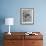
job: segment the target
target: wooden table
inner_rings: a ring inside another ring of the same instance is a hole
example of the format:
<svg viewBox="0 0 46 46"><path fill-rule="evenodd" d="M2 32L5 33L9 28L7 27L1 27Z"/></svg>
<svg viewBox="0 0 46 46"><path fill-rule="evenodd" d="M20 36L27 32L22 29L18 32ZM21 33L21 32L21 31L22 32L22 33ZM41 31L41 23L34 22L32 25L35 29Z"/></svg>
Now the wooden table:
<svg viewBox="0 0 46 46"><path fill-rule="evenodd" d="M8 35L6 31L4 34L4 46L43 46L43 35L39 32L34 32L32 33L37 33L39 35L25 35L26 32L11 32L11 35Z"/></svg>

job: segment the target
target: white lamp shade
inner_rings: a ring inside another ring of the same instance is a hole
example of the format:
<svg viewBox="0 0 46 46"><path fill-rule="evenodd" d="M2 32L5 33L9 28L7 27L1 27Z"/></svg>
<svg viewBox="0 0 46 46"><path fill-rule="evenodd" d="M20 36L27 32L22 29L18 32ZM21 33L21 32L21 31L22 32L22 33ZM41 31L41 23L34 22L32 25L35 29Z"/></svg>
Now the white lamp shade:
<svg viewBox="0 0 46 46"><path fill-rule="evenodd" d="M13 25L14 23L14 18L5 18L5 25Z"/></svg>

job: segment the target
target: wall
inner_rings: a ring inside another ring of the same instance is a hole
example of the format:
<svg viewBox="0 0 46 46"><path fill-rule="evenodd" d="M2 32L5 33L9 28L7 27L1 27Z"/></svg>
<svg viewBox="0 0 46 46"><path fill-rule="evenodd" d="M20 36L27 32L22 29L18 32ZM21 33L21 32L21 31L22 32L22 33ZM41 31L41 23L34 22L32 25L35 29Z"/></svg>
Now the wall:
<svg viewBox="0 0 46 46"><path fill-rule="evenodd" d="M1 3L0 8L0 18L2 19L8 17L13 17L15 20L14 26L11 26L11 32L27 32L27 31L31 32L32 31L33 32L38 31L42 32L44 36L46 35L46 25L45 27L46 23L46 0L0 0L0 5ZM34 8L34 24L32 25L24 25L20 24L20 8ZM2 24L1 22L0 26L1 24L0 28L0 32L8 32L8 25L7 27L4 23ZM46 42L44 40L45 45L44 43L45 46ZM46 38L45 36L44 38L46 41L45 37Z"/></svg>
<svg viewBox="0 0 46 46"><path fill-rule="evenodd" d="M45 7L46 9L45 4L46 6L46 1L44 0L45 1L41 0L18 0L20 1L16 0L1 0L1 13L0 17L3 17L1 18L6 17L4 18L9 17L13 17L15 20L14 26L12 26L11 31L40 31L42 32L43 30L46 31L46 30L45 26L46 28L45 24L46 26L46 20L45 22L46 18L46 12L44 11L46 11ZM34 8L34 24L32 25L24 25L20 24L20 8ZM2 33L3 32L7 31L8 27L7 26L3 24L2 27L1 31L2 29ZM7 27L7 28L6 29L6 27ZM14 29L13 30L13 28L14 28ZM18 30L18 29L19 29L20 30ZM44 30L44 29L45 29L45 30Z"/></svg>

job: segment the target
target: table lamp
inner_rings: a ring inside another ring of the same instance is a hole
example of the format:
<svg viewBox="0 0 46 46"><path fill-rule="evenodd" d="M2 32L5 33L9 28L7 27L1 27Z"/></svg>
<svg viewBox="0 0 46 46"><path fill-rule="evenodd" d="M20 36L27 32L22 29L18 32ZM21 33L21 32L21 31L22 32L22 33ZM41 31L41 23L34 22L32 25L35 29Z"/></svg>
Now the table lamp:
<svg viewBox="0 0 46 46"><path fill-rule="evenodd" d="M8 34L11 35L10 30L10 26L14 24L14 18L5 18L5 25L9 25L9 29Z"/></svg>

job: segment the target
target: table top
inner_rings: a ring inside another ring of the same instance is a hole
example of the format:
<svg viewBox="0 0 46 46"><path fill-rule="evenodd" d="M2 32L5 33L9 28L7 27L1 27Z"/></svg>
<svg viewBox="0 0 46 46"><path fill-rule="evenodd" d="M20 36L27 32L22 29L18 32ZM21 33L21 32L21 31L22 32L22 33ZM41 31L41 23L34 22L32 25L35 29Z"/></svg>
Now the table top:
<svg viewBox="0 0 46 46"><path fill-rule="evenodd" d="M28 33L26 32L11 32L11 35L9 35L6 31L4 34L4 38L7 39L30 39L28 40L33 39L43 39L43 35L39 32L31 32L33 33L28 35L24 33ZM35 33L37 34L39 35L35 35Z"/></svg>

